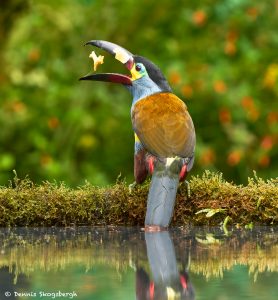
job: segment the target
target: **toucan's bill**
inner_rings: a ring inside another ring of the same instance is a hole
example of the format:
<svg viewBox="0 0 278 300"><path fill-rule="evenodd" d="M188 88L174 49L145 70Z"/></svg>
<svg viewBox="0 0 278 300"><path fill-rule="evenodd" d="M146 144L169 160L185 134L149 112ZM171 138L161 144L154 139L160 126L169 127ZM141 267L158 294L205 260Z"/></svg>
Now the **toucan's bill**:
<svg viewBox="0 0 278 300"><path fill-rule="evenodd" d="M88 42L84 45L92 45L97 47L106 51L112 55L123 64L124 64L127 69L131 70L134 64L134 61L133 54L129 52L129 51L118 45L107 41L97 40L92 40ZM108 82L119 83L127 85L132 85L132 81L130 76L121 74L113 73L100 73L98 74L89 74L85 76L80 78L79 80L84 80L103 81Z"/></svg>

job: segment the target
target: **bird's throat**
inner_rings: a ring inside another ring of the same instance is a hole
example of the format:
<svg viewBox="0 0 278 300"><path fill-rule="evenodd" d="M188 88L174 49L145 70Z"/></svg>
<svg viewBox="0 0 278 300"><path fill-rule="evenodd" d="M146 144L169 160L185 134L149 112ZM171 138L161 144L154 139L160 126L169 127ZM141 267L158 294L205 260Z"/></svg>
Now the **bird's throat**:
<svg viewBox="0 0 278 300"><path fill-rule="evenodd" d="M151 95L162 91L161 90L148 76L144 76L132 82L132 86L127 87L131 93L133 97L133 99L132 106L137 102L140 100L145 98Z"/></svg>

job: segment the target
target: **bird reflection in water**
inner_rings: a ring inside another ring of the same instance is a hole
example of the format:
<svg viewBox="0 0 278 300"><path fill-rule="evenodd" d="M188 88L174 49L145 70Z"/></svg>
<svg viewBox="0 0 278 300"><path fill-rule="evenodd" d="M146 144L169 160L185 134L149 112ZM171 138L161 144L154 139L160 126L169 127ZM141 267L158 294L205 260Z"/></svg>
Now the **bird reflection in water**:
<svg viewBox="0 0 278 300"><path fill-rule="evenodd" d="M179 270L173 243L168 231L161 232L145 232L145 241L146 243L148 260L150 268L150 273L139 265L136 271L136 300L179 300L183 299L187 300L191 300L195 299L193 286L189 279L187 267L188 265L188 255L184 255L187 257L187 261L183 265L182 270Z"/></svg>

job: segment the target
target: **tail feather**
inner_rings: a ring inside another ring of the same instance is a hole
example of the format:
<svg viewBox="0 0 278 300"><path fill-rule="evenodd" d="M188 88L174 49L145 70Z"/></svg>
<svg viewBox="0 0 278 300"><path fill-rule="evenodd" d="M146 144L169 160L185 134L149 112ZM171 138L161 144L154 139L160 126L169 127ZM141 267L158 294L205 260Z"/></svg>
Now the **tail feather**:
<svg viewBox="0 0 278 300"><path fill-rule="evenodd" d="M155 168L152 177L150 188L148 196L146 217L145 218L145 226L154 225L164 227L168 227L172 217L173 213L177 190L179 182L179 175L182 165L182 159L176 158L169 161L156 161Z"/></svg>

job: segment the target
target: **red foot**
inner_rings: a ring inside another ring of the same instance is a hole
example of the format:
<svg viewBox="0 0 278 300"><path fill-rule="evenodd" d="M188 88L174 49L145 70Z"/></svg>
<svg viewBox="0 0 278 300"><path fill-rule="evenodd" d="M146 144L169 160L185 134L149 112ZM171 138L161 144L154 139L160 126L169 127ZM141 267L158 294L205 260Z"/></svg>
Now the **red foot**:
<svg viewBox="0 0 278 300"><path fill-rule="evenodd" d="M183 289L187 289L187 283L185 277L182 275L180 275L180 281L183 288Z"/></svg>
<svg viewBox="0 0 278 300"><path fill-rule="evenodd" d="M152 280L150 283L149 289L150 299L154 299L154 290L155 286L154 288L154 283Z"/></svg>
<svg viewBox="0 0 278 300"><path fill-rule="evenodd" d="M186 177L187 173L187 165L183 165L183 166L180 172L179 177L179 181L184 181Z"/></svg>
<svg viewBox="0 0 278 300"><path fill-rule="evenodd" d="M148 160L148 164L149 172L152 176L154 169L154 157L150 157Z"/></svg>

